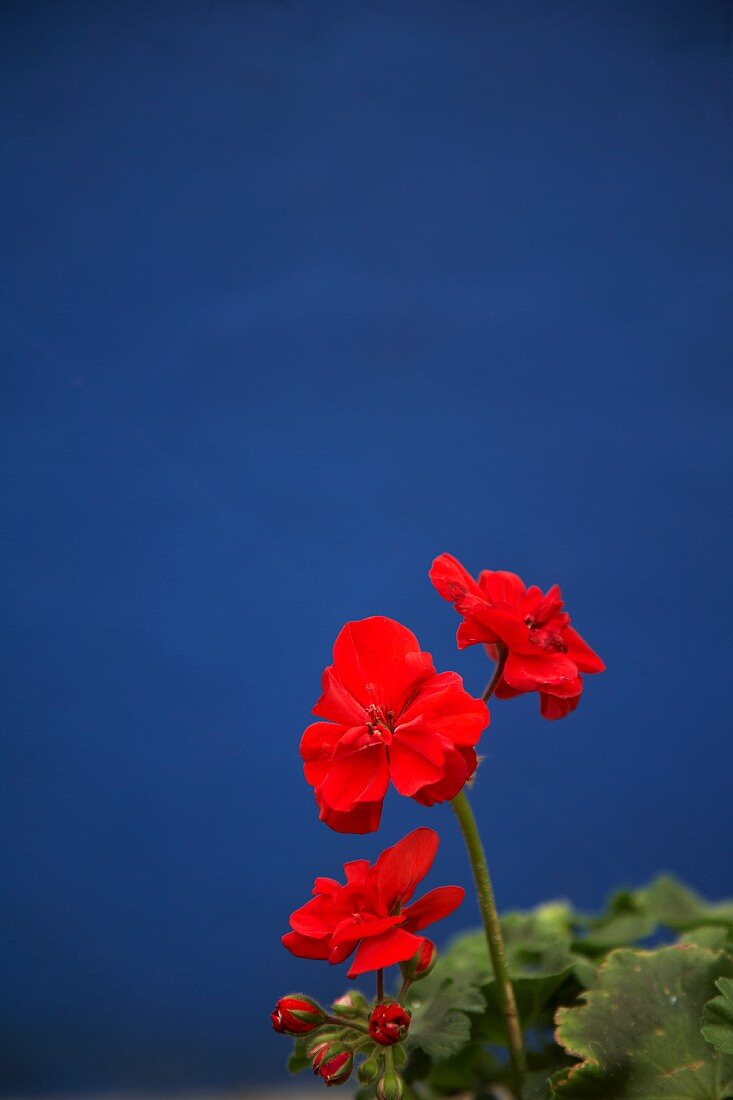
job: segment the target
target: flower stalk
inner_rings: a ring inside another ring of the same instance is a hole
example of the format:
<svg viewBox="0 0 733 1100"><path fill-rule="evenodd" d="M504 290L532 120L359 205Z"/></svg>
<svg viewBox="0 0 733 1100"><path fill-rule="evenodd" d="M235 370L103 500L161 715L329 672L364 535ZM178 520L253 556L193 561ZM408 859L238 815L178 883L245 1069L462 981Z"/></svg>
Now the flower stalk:
<svg viewBox="0 0 733 1100"><path fill-rule="evenodd" d="M340 1029L350 1029L369 1035L368 1029L365 1025L352 1020L347 1020L341 1017L330 1015L326 1015L325 1022L336 1026Z"/></svg>
<svg viewBox="0 0 733 1100"><path fill-rule="evenodd" d="M507 968L501 927L485 853L473 812L464 789L451 802L462 832L471 863L491 962L494 973L499 1001L504 1018L509 1053L517 1100L521 1100L522 1087L525 1071L525 1058L522 1033L514 992Z"/></svg>
<svg viewBox="0 0 733 1100"><path fill-rule="evenodd" d="M492 677L485 690L482 695L482 700L487 704L496 689L503 675L509 651L507 647L501 643L497 644L497 663Z"/></svg>

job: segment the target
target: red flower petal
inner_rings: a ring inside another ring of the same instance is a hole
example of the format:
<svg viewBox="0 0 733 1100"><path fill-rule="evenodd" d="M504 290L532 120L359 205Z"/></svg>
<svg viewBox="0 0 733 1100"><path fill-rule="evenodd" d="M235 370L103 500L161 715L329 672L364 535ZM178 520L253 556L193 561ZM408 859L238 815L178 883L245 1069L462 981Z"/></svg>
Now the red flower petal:
<svg viewBox="0 0 733 1100"><path fill-rule="evenodd" d="M458 628L456 638L458 648L463 649L475 644L494 644L500 640L495 632L472 617L467 615Z"/></svg>
<svg viewBox="0 0 733 1100"><path fill-rule="evenodd" d="M325 755L331 757L341 737L348 727L347 725L338 725L322 721L313 723L307 727L301 738L300 745L300 753L304 760L310 760ZM360 719L363 723L363 713Z"/></svg>
<svg viewBox="0 0 733 1100"><path fill-rule="evenodd" d="M396 928L379 937L363 941L358 948L347 977L353 978L367 971L380 969L411 958L422 947L422 938L407 932L400 928Z"/></svg>
<svg viewBox="0 0 733 1100"><path fill-rule="evenodd" d="M341 833L364 834L377 831L379 827L383 805L383 801L357 803L351 811L335 811L321 799L316 790L316 799L319 810L319 820L323 822L334 831Z"/></svg>
<svg viewBox="0 0 733 1100"><path fill-rule="evenodd" d="M510 648L525 647L528 641L529 635L529 628L516 612L509 609L492 607L482 598L476 598L468 596L458 602L457 610L468 618L480 624ZM483 636L480 640L484 642L492 642L493 638Z"/></svg>
<svg viewBox="0 0 733 1100"><path fill-rule="evenodd" d="M467 592L476 595L480 595L480 588L474 579L456 558L447 553L435 557L429 572L429 578L438 592L444 599L452 602L459 596Z"/></svg>
<svg viewBox="0 0 733 1100"><path fill-rule="evenodd" d="M322 674L322 693L313 709L313 713L321 717L347 726L358 725L364 723L364 707L347 689L342 682L334 666L328 666Z"/></svg>
<svg viewBox="0 0 733 1100"><path fill-rule="evenodd" d="M543 717L550 720L556 720L564 717L575 709L580 701L581 694L566 699L545 693L540 693L540 710Z"/></svg>
<svg viewBox="0 0 733 1100"><path fill-rule="evenodd" d="M343 866L347 884L363 886L370 881L371 865L368 860L364 859L345 862Z"/></svg>
<svg viewBox="0 0 733 1100"><path fill-rule="evenodd" d="M309 938L321 938L331 933L333 929L334 911L334 906L331 898L323 895L318 895L292 914L290 918L290 924L293 931Z"/></svg>
<svg viewBox="0 0 733 1100"><path fill-rule="evenodd" d="M402 904L410 900L418 883L425 877L432 864L439 845L439 837L434 830L420 826L394 845L382 852L375 865L376 879L378 884L379 896L385 912L389 912L398 902Z"/></svg>
<svg viewBox="0 0 733 1100"><path fill-rule="evenodd" d="M430 656L421 652L417 638L410 630L394 620L383 616L375 616L346 624L339 634L334 645L334 668L345 689L366 708L374 702L397 712L414 688L416 679L424 678L434 672ZM419 655L418 662L405 660L409 655Z"/></svg>
<svg viewBox="0 0 733 1100"><path fill-rule="evenodd" d="M566 681L575 680L577 676L577 667L566 654L560 653L539 654L535 655L517 654L510 651L504 670L504 679L509 686L525 691L535 690L545 685L556 685Z"/></svg>
<svg viewBox="0 0 733 1100"><path fill-rule="evenodd" d="M313 959L329 959L329 941L310 938L295 932L289 932L281 937L281 941L286 948L297 957Z"/></svg>
<svg viewBox="0 0 733 1100"><path fill-rule="evenodd" d="M554 696L561 699L567 699L580 696L583 689L583 684L581 676L577 676L573 679L567 680L555 685L542 685L540 690L544 693Z"/></svg>
<svg viewBox="0 0 733 1100"><path fill-rule="evenodd" d="M335 879L328 877L317 877L314 883L314 887L312 892L314 895L323 894L330 896L336 891L341 889L341 884Z"/></svg>
<svg viewBox="0 0 733 1100"><path fill-rule="evenodd" d="M457 746L456 749L447 753L443 775L436 783L421 788L414 796L415 800L422 805L429 806L453 799L463 787L468 779L473 775L477 765L477 757L475 752L471 747Z"/></svg>
<svg viewBox="0 0 733 1100"><path fill-rule="evenodd" d="M317 791L321 800L333 810L347 812L353 809L356 802L373 802L383 799L389 784L389 768L386 746L379 742L371 746L351 751L346 750L343 755L335 754L329 766L328 772Z"/></svg>
<svg viewBox="0 0 733 1100"><path fill-rule="evenodd" d="M580 672L593 674L602 672L607 668L601 659L584 640L573 627L568 627L564 630L563 639L568 646L568 654L577 666Z"/></svg>
<svg viewBox="0 0 733 1100"><path fill-rule="evenodd" d="M318 786L325 777L334 751L340 739L346 731L346 727L325 722L316 722L307 727L302 736L300 744L300 751L304 764L304 772L307 782L313 786Z"/></svg>
<svg viewBox="0 0 733 1100"><path fill-rule="evenodd" d="M494 696L498 699L508 699L517 697L525 693L520 689L510 687L502 677L497 686L494 692Z"/></svg>
<svg viewBox="0 0 733 1100"><path fill-rule="evenodd" d="M482 594L496 604L501 603L516 606L525 594L525 586L519 576L512 572L500 570L495 571L485 570L479 574L478 585Z"/></svg>
<svg viewBox="0 0 733 1100"><path fill-rule="evenodd" d="M333 934L331 941L332 945L340 945L349 943L353 946L361 940L380 936L394 927L404 923L404 918L401 914L370 920L355 920L345 925Z"/></svg>
<svg viewBox="0 0 733 1100"><path fill-rule="evenodd" d="M405 928L409 931L416 932L449 915L461 904L465 896L463 888L455 886L437 887L426 894L422 898L403 910L402 915L405 919Z"/></svg>
<svg viewBox="0 0 733 1100"><path fill-rule="evenodd" d="M390 769L392 781L397 791L403 796L412 797L419 789L440 779L443 774L443 762L445 754L439 739L421 736L418 730L417 736L411 737L407 730L402 736L394 738L390 749ZM436 748L440 759L439 764L429 757L436 755Z"/></svg>
<svg viewBox="0 0 733 1100"><path fill-rule="evenodd" d="M485 703L465 691L461 677L455 672L446 672L435 676L422 687L402 714L395 732L395 737L403 737L410 722L411 735L439 735L456 744L474 745L479 739L483 730L488 726L490 717Z"/></svg>

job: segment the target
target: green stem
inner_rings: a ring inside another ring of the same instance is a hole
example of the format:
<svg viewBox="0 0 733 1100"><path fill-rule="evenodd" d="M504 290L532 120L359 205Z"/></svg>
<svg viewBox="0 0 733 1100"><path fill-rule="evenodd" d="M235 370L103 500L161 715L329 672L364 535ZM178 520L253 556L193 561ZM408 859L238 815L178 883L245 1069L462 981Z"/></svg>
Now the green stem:
<svg viewBox="0 0 733 1100"><path fill-rule="evenodd" d="M489 953L494 973L499 1001L503 1013L517 1100L521 1100L521 1091L525 1068L525 1060L521 1027L513 988L507 969L503 939L485 853L473 813L464 789L451 802L462 832L472 866Z"/></svg>
<svg viewBox="0 0 733 1100"><path fill-rule="evenodd" d="M330 1015L326 1015L325 1022L332 1025L336 1025L340 1028L344 1028L356 1030L369 1036L368 1028L364 1025L359 1024L353 1021L347 1020L341 1017Z"/></svg>
<svg viewBox="0 0 733 1100"><path fill-rule="evenodd" d="M381 1004L384 1000L384 970L381 968L377 970L376 979L376 999L378 1004Z"/></svg>

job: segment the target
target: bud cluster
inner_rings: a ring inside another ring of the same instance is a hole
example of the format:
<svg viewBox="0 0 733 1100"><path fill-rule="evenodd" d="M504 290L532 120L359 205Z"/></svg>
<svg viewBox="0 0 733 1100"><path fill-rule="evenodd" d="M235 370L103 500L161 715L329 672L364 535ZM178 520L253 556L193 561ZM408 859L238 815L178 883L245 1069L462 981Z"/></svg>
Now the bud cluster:
<svg viewBox="0 0 733 1100"><path fill-rule="evenodd" d="M344 1084L354 1071L357 1057L362 1059L356 1070L360 1084L373 1086L379 1100L402 1100L403 1084L397 1069L407 1062L407 1053L402 1045L408 1034L411 1015L400 1003L390 1000L371 1005L360 991L350 990L335 1001L330 1012L323 1009L316 1001L304 994L292 994L278 1000L271 1017L273 1028L279 1032L291 1035L299 1041L297 1058L307 1056L314 1072L329 1087ZM426 965L416 958L405 964L416 977L404 976L403 990L420 977ZM428 962L434 961L434 949Z"/></svg>

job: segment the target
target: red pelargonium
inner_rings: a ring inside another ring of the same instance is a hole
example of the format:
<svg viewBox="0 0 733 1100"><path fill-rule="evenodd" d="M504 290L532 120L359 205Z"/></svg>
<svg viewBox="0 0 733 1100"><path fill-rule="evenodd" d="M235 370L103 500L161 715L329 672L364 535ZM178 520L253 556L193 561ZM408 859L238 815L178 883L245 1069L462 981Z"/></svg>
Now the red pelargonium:
<svg viewBox="0 0 733 1100"><path fill-rule="evenodd" d="M430 654L421 651L416 637L404 626L388 617L376 616L345 624L334 643L333 662L323 673L322 694L312 711L320 719L305 730L300 747L307 781L314 787L321 820L338 832L365 833L378 829L384 797L391 780L398 792L427 806L454 798L477 767L474 747L490 718L485 704L466 693L460 676L454 672L436 673Z"/></svg>
<svg viewBox="0 0 733 1100"><path fill-rule="evenodd" d="M331 878L316 878L313 898L290 916L291 931L281 938L285 947L298 957L327 960L332 964L343 962L357 948L348 976L352 977L408 960L429 941L415 933L453 912L463 900L464 890L456 885L433 889L416 902L409 904L416 887L431 867L439 844L438 834L425 827L417 829L381 854L373 866L365 859L344 864L346 883L342 884Z"/></svg>
<svg viewBox="0 0 733 1100"><path fill-rule="evenodd" d="M492 657L505 663L495 693L498 698L509 698L530 691L539 691L541 714L548 719L562 718L578 706L583 687L581 673L598 673L606 669L603 661L570 625L570 616L565 612L559 585L553 585L546 594L537 586L526 587L520 578L512 572L483 570L476 581L451 554L441 554L432 564L430 578L439 595L452 603L463 619L457 633L457 642L460 649L479 643L486 644Z"/></svg>

